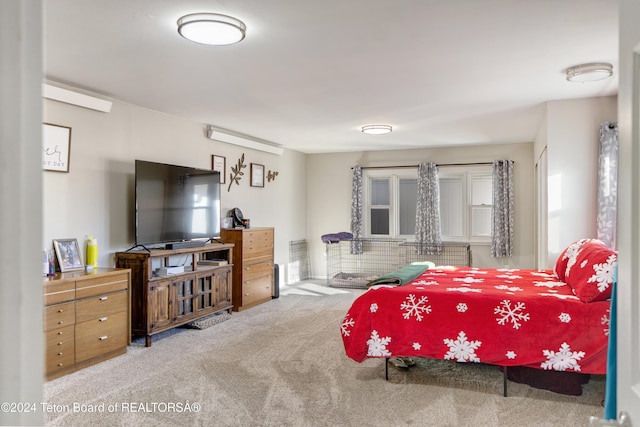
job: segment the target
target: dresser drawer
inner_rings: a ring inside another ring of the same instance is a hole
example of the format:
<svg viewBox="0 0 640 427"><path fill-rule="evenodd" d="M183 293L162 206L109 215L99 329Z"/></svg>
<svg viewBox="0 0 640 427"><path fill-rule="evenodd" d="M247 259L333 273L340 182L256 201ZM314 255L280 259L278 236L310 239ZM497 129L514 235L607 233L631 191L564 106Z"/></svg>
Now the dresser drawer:
<svg viewBox="0 0 640 427"><path fill-rule="evenodd" d="M121 312L113 315L103 317L76 324L75 332L76 342L76 363L104 354L122 347L126 347L127 343L127 312Z"/></svg>
<svg viewBox="0 0 640 427"><path fill-rule="evenodd" d="M50 282L45 282L43 286L43 302L45 306L62 302L74 300L75 298L75 281L70 281L55 280Z"/></svg>
<svg viewBox="0 0 640 427"><path fill-rule="evenodd" d="M272 286L273 276L269 275L250 280L244 280L242 287L242 305L248 305L258 301L262 301L266 299L270 299L272 296Z"/></svg>
<svg viewBox="0 0 640 427"><path fill-rule="evenodd" d="M66 326L66 327L53 330L45 333L46 345L46 374L49 375L55 371L65 369L73 366L75 359L74 334L74 326Z"/></svg>
<svg viewBox="0 0 640 427"><path fill-rule="evenodd" d="M255 264L244 264L242 268L243 272L243 281L249 280L253 280L257 278L269 275L273 275L274 272L273 267L273 262L269 261Z"/></svg>
<svg viewBox="0 0 640 427"><path fill-rule="evenodd" d="M243 253L243 261L259 258L265 258L269 259L273 257L273 234L272 230L257 230L253 231L244 231L242 247Z"/></svg>
<svg viewBox="0 0 640 427"><path fill-rule="evenodd" d="M127 289L128 287L128 274L124 273L92 278L76 282L76 298L79 299L91 296L96 296L107 293Z"/></svg>
<svg viewBox="0 0 640 427"><path fill-rule="evenodd" d="M72 302L57 304L44 307L44 332L70 325L75 324L75 303Z"/></svg>
<svg viewBox="0 0 640 427"><path fill-rule="evenodd" d="M88 320L111 315L122 311L126 311L128 306L128 293L124 291L117 292L90 297L76 301L76 323L84 322Z"/></svg>

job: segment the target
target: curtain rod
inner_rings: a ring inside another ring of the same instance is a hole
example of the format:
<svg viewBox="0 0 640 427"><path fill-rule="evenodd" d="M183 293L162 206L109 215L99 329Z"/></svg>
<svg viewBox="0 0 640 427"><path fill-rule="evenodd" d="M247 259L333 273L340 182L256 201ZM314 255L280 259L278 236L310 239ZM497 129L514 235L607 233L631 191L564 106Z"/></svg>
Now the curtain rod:
<svg viewBox="0 0 640 427"><path fill-rule="evenodd" d="M402 165L398 166L364 166L360 169L387 169L410 168L418 168L420 165ZM474 163L460 163L440 164L436 164L437 167L444 166L464 166L487 165L493 165L493 162L478 162Z"/></svg>

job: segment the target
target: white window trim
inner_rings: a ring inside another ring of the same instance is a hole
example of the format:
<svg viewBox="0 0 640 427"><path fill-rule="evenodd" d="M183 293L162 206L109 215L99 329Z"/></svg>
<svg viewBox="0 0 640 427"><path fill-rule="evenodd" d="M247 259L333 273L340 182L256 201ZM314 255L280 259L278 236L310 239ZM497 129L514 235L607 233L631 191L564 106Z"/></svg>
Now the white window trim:
<svg viewBox="0 0 640 427"><path fill-rule="evenodd" d="M415 235L399 235L399 225L397 221L398 212L399 196L396 190L400 179L417 179L417 168L404 168L390 169L385 168L383 169L367 169L363 170L363 193L366 204L363 208L363 223L364 237L371 238L390 238L405 239L409 241L415 240ZM370 215L371 206L370 203L370 180L373 178L389 178L390 182L390 195L389 218L390 222L389 231L389 235L378 235L369 233L371 220Z"/></svg>
<svg viewBox="0 0 640 427"><path fill-rule="evenodd" d="M464 232L462 236L442 236L442 241L461 241L481 245L491 245L491 236L482 237L480 236L472 236L472 218L471 214L472 204L471 182L474 177L492 177L492 165L470 165L468 166L443 166L438 168L439 179L445 177L458 177L463 176L463 190L466 197L466 208L462 214Z"/></svg>

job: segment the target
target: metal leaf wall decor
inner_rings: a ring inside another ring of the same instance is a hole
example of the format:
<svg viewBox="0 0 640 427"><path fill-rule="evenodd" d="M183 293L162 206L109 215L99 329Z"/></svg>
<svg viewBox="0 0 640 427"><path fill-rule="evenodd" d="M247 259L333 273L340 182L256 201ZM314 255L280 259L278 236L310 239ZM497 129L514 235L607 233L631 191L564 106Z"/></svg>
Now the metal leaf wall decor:
<svg viewBox="0 0 640 427"><path fill-rule="evenodd" d="M243 168L246 168L246 164L244 164L245 157L243 153L238 161L237 165L231 167L230 180L228 188L227 192L229 192L234 182L238 185L244 174L242 171Z"/></svg>

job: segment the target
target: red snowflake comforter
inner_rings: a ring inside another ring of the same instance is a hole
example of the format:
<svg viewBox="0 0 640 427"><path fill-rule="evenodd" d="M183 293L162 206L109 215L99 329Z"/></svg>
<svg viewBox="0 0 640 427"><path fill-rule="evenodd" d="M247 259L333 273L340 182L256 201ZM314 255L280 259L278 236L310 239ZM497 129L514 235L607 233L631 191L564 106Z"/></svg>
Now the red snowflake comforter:
<svg viewBox="0 0 640 427"><path fill-rule="evenodd" d="M548 370L581 372L591 374L604 374L606 370L606 357L608 340L610 301L584 303L574 295L567 284L558 280L551 271L491 269L483 269L464 267L438 267L428 270L411 282L402 286L391 287L382 285L371 288L355 300L342 322L341 332L346 354L357 362L370 358L410 356L451 360L462 362L478 362L503 366L525 366Z"/></svg>

